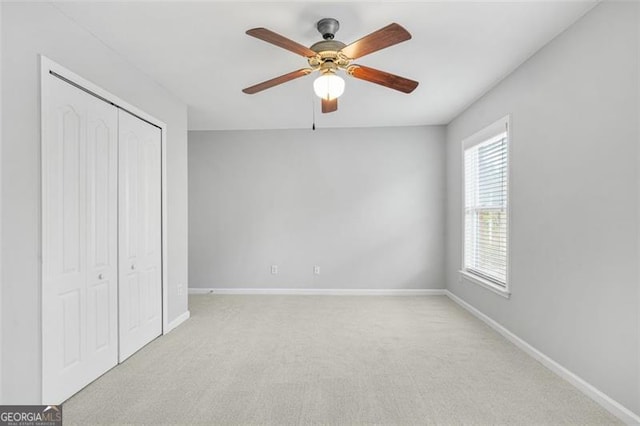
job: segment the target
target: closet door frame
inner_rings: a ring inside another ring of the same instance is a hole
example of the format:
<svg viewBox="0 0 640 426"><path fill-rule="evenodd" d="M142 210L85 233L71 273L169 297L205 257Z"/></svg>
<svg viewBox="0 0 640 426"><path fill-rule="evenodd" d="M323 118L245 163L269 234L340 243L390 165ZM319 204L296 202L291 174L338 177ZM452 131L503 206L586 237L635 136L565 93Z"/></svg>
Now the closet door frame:
<svg viewBox="0 0 640 426"><path fill-rule="evenodd" d="M47 90L50 79L50 73L100 99L117 107L123 109L145 121L161 129L161 233L162 291L162 336L170 331L168 320L168 310L167 235L167 213L166 156L167 127L165 123L150 115L71 71L59 64L40 54L41 82L41 135L45 134L45 124L49 115L48 107ZM41 255L46 256L43 243L43 235L47 225L41 211L41 230L40 235ZM44 306L41 289L39 296L41 313ZM40 331L41 343L44 337L42 333L42 314L41 316ZM43 283L43 271L41 266L40 271L40 282ZM44 167L45 157L41 156L41 168ZM44 175L41 175L41 188L45 187L43 183ZM44 203L44 194L41 190L41 203ZM41 363L43 358L41 353Z"/></svg>

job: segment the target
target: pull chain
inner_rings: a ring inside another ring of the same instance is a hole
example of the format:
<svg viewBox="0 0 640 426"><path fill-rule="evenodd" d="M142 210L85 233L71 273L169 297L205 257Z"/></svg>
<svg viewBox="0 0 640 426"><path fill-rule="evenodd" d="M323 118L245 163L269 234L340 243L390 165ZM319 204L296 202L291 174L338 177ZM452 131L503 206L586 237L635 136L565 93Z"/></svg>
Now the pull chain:
<svg viewBox="0 0 640 426"><path fill-rule="evenodd" d="M312 130L314 131L316 130L315 119L315 109L313 101L313 98L312 100L312 117L313 115Z"/></svg>
<svg viewBox="0 0 640 426"><path fill-rule="evenodd" d="M314 99L313 93L311 98L312 112L312 130L314 131L316 130L315 121L315 112Z"/></svg>

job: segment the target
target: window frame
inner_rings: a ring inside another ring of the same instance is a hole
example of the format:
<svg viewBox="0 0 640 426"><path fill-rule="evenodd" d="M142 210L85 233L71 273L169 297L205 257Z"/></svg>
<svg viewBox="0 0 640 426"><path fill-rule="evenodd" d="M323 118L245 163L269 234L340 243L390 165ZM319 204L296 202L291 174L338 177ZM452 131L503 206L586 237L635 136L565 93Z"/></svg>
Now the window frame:
<svg viewBox="0 0 640 426"><path fill-rule="evenodd" d="M512 137L511 116L508 114L479 131L461 141L461 205L460 209L461 215L461 257L459 275L459 282L468 281L476 284L508 299L511 294L510 270L511 266L510 256L511 246L511 188L512 184L511 173L511 149ZM506 147L506 155L507 195L506 193L507 205L506 210L507 224L506 231L507 235L507 239L505 279L505 285L503 286L474 272L465 269L465 254L466 228L465 224L466 216L466 184L465 151L470 148L483 143L505 132L507 140Z"/></svg>

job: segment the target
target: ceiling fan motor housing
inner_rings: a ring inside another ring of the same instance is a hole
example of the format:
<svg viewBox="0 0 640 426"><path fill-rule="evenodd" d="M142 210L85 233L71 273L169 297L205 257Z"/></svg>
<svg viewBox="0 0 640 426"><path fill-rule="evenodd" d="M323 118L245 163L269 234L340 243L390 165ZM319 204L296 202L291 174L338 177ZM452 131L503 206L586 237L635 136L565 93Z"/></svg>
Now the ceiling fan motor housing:
<svg viewBox="0 0 640 426"><path fill-rule="evenodd" d="M349 64L349 58L340 53L341 49L345 47L345 44L336 40L323 40L313 45L309 48L318 54L316 56L308 58L308 62L312 69L317 69L328 63L332 63L341 68L346 68Z"/></svg>
<svg viewBox="0 0 640 426"><path fill-rule="evenodd" d="M339 28L339 21L333 18L324 18L317 22L317 29L325 40L332 40Z"/></svg>

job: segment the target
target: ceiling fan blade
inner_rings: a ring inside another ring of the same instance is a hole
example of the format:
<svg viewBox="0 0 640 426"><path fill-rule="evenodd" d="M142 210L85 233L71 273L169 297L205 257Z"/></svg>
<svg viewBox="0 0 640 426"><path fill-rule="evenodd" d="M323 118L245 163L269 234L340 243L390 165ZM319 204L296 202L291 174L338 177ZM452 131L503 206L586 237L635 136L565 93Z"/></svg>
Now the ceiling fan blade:
<svg viewBox="0 0 640 426"><path fill-rule="evenodd" d="M242 91L247 94L254 94L264 90L284 83L306 75L307 75L313 71L309 68L304 68L274 78L257 84L244 89Z"/></svg>
<svg viewBox="0 0 640 426"><path fill-rule="evenodd" d="M330 100L324 99L323 97L322 102L322 113L328 113L337 111L338 107L338 102L337 98Z"/></svg>
<svg viewBox="0 0 640 426"><path fill-rule="evenodd" d="M386 72L360 65L353 65L348 68L348 73L356 78L374 83L406 93L410 93L418 86L418 82Z"/></svg>
<svg viewBox="0 0 640 426"><path fill-rule="evenodd" d="M397 23L393 23L372 33L350 44L340 51L350 59L356 59L366 55L391 46L407 40L411 39L411 34L405 29Z"/></svg>
<svg viewBox="0 0 640 426"><path fill-rule="evenodd" d="M254 28L246 31L246 34L275 45L305 57L311 57L316 56L316 52L296 42L278 34L265 28Z"/></svg>

